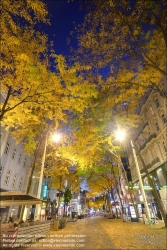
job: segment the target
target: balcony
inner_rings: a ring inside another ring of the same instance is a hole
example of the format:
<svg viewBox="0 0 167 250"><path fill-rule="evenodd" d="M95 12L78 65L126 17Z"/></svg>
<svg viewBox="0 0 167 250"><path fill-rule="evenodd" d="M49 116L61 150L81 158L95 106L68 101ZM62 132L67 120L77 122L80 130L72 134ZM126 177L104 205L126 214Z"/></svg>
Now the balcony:
<svg viewBox="0 0 167 250"><path fill-rule="evenodd" d="M146 122L143 127L143 131L145 128L145 127L149 125L149 124L150 123Z"/></svg>
<svg viewBox="0 0 167 250"><path fill-rule="evenodd" d="M142 134L144 130L149 124L147 121L143 126L141 130L139 131L137 137L133 140L137 141L137 140L141 134Z"/></svg>
<svg viewBox="0 0 167 250"><path fill-rule="evenodd" d="M144 149L146 146L147 143L146 140L142 146L140 146L140 150Z"/></svg>
<svg viewBox="0 0 167 250"><path fill-rule="evenodd" d="M144 149L146 147L147 143L148 143L154 138L156 138L156 134L154 134L156 133L152 134L147 138L142 146L140 146L140 150Z"/></svg>
<svg viewBox="0 0 167 250"><path fill-rule="evenodd" d="M153 161L146 166L148 168L152 167L153 166L157 163L161 161L160 160L159 157L156 157Z"/></svg>
<svg viewBox="0 0 167 250"><path fill-rule="evenodd" d="M152 134L146 139L146 143L150 142L153 138L156 138L156 134L154 134L156 133Z"/></svg>

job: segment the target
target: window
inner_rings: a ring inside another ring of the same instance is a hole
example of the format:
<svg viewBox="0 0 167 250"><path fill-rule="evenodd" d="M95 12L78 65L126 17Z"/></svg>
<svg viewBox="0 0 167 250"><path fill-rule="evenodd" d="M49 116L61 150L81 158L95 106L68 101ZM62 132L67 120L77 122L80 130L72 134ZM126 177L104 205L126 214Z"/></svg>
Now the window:
<svg viewBox="0 0 167 250"><path fill-rule="evenodd" d="M161 168L157 170L157 174L159 181L160 185L162 186L166 184L163 172L163 170Z"/></svg>
<svg viewBox="0 0 167 250"><path fill-rule="evenodd" d="M12 170L8 170L7 175L6 173L5 185L8 185L9 179L10 179L11 171Z"/></svg>
<svg viewBox="0 0 167 250"><path fill-rule="evenodd" d="M33 195L37 195L38 191L39 182L37 181L35 181L34 184Z"/></svg>
<svg viewBox="0 0 167 250"><path fill-rule="evenodd" d="M12 155L12 159L15 159L16 153L16 148L15 148Z"/></svg>
<svg viewBox="0 0 167 250"><path fill-rule="evenodd" d="M26 163L26 157L24 160L23 167L25 167Z"/></svg>
<svg viewBox="0 0 167 250"><path fill-rule="evenodd" d="M17 176L17 174L15 174L13 180L12 187L15 187Z"/></svg>
<svg viewBox="0 0 167 250"><path fill-rule="evenodd" d="M18 160L19 165L21 161L22 154L20 154Z"/></svg>
<svg viewBox="0 0 167 250"><path fill-rule="evenodd" d="M155 101L157 108L160 106L159 100L157 98Z"/></svg>
<svg viewBox="0 0 167 250"><path fill-rule="evenodd" d="M167 123L167 119L163 113L162 116L161 116L164 123Z"/></svg>
<svg viewBox="0 0 167 250"><path fill-rule="evenodd" d="M160 129L158 123L156 121L156 124L155 124L158 132Z"/></svg>
<svg viewBox="0 0 167 250"><path fill-rule="evenodd" d="M154 115L154 112L152 106L150 104L149 108L149 112L152 114L150 115Z"/></svg>
<svg viewBox="0 0 167 250"><path fill-rule="evenodd" d="M7 142L6 147L4 153L7 154L8 154L10 146L10 144L11 143Z"/></svg>
<svg viewBox="0 0 167 250"><path fill-rule="evenodd" d="M3 170L3 166L0 165L0 176Z"/></svg>
<svg viewBox="0 0 167 250"><path fill-rule="evenodd" d="M166 151L166 145L164 141L163 142L163 146L165 151Z"/></svg>
<svg viewBox="0 0 167 250"><path fill-rule="evenodd" d="M18 189L21 189L23 177L21 177L19 183Z"/></svg>

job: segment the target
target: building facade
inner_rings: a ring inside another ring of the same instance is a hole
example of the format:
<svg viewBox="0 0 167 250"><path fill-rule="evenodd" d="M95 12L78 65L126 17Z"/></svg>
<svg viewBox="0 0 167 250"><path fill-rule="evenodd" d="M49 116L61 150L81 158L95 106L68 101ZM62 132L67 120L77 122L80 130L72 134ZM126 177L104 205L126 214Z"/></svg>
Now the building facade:
<svg viewBox="0 0 167 250"><path fill-rule="evenodd" d="M23 145L22 143L16 144L16 142L12 137L10 131L6 131L4 127L1 127L0 140L1 145L0 162L0 175L1 179L0 186L2 192L2 190L11 191L17 191L22 193L26 193L27 185L29 180L31 169L32 161L32 157L27 155L24 150ZM11 215L15 218L17 218L21 208L21 206L12 206L12 202L11 204ZM4 221L6 220L8 215L9 209L9 207L5 207L1 208L1 220Z"/></svg>
<svg viewBox="0 0 167 250"><path fill-rule="evenodd" d="M166 197L167 177L167 100L158 93L149 92L143 99L142 104L140 108L139 114L141 118L142 122L138 128L134 130L133 136L133 140L138 150L142 157L150 175L153 179L157 190L162 201L164 205L165 209L167 209ZM154 197L150 187L148 181L143 165L138 156L137 158L139 165L146 196L150 211L151 217L161 217L159 214L157 202ZM132 177L132 181L136 189L139 186L137 173L133 155L131 150L129 147L128 155L131 173ZM143 205L142 196L139 189L136 198L140 215L141 217Z"/></svg>

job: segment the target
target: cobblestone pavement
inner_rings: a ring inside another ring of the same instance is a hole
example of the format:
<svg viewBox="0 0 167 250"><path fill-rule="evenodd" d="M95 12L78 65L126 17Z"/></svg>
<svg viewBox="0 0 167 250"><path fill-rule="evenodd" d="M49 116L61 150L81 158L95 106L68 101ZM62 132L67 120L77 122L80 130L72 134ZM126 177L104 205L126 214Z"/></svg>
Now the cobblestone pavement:
<svg viewBox="0 0 167 250"><path fill-rule="evenodd" d="M140 223L128 222L124 222L120 219L110 219L98 217L93 217L91 218L78 220L77 222L68 222L65 228L57 231L50 231L50 237L42 239L38 242L25 249L27 250L34 249L48 250L53 249L62 249L73 250L77 249L84 250L92 250L96 249L105 250L114 250L118 249L122 250L134 250L138 249L142 250L147 249L154 250L160 250L167 249L166 240L166 229L164 228L164 224L154 225L145 225Z"/></svg>

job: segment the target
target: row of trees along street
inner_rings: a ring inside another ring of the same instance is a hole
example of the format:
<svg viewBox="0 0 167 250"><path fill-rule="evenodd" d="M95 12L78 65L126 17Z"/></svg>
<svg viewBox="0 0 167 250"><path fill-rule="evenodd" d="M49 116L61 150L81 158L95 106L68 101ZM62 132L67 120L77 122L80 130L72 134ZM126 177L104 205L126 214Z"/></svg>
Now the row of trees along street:
<svg viewBox="0 0 167 250"><path fill-rule="evenodd" d="M87 176L90 189L96 188L92 186L98 181L98 186L106 190L110 190L114 187L119 174L115 166L111 173L111 166L108 161L109 157L106 149L117 150L113 143L112 130L116 129L118 123L125 127L134 127L140 125L140 116L135 112L141 98L149 90L159 93L166 100L167 94L165 87L167 72L166 64L167 60L167 5L165 0L158 1L154 0L118 1L114 0L106 1L85 1L87 12L84 23L75 28L78 44L78 49L71 48L73 57L65 58L61 55L56 55L53 48L53 42L48 40L48 36L37 27L41 22L50 25L49 16L46 4L39 0L34 1L24 0L13 3L11 0L4 0L1 4L2 41L1 66L1 88L3 96L1 104L1 113L0 117L1 123L7 129L12 129L12 134L18 143L24 138L26 153L37 155L42 149L44 135L48 129L53 130L62 129L64 136L55 153L53 144L46 154L46 159L49 163L49 176L55 180L56 185L62 184L64 180L73 175L69 167L74 166L75 170L74 179L78 176ZM144 164L145 171L166 225L166 214L153 183L150 179L147 169ZM61 181L57 180L62 175Z"/></svg>

